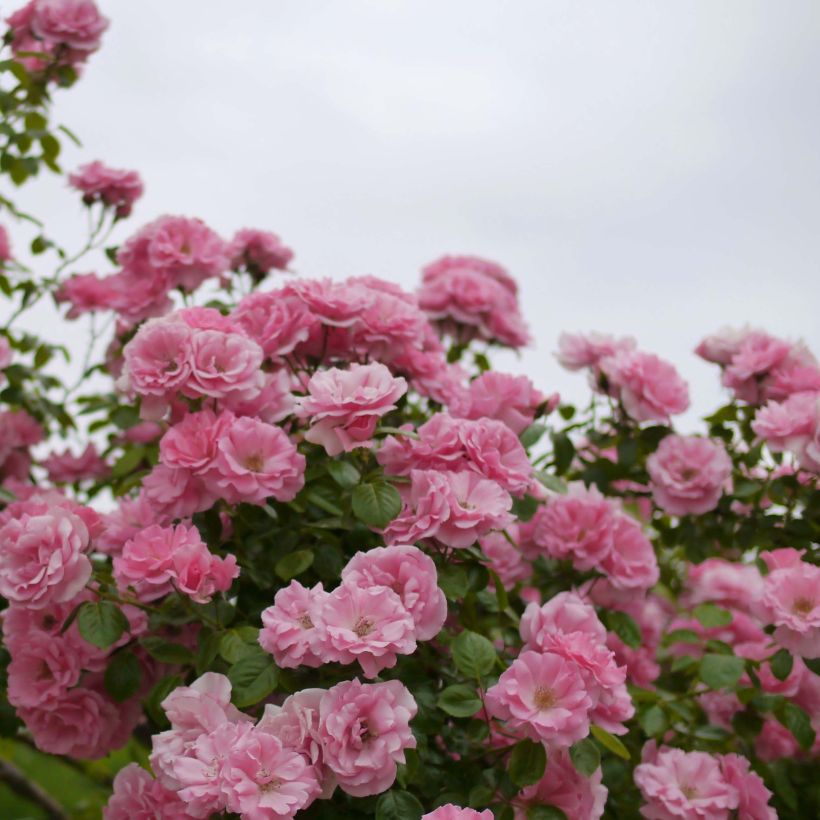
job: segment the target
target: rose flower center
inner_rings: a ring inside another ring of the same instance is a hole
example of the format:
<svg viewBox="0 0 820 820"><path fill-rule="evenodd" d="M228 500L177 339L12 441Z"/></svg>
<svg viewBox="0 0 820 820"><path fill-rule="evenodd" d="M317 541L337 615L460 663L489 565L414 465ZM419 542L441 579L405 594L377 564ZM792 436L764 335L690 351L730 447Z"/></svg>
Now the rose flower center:
<svg viewBox="0 0 820 820"><path fill-rule="evenodd" d="M542 710L546 710L552 708L557 701L556 697L553 691L546 687L539 686L535 690L533 698L533 702L537 709Z"/></svg>

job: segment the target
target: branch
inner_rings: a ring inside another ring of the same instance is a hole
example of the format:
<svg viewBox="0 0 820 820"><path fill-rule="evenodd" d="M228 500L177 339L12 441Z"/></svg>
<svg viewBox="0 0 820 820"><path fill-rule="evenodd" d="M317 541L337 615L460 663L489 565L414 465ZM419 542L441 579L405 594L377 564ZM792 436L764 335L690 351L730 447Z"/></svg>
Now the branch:
<svg viewBox="0 0 820 820"><path fill-rule="evenodd" d="M49 820L69 820L68 815L56 800L37 784L29 780L24 773L13 764L8 761L0 759L0 782L5 782L15 793L43 808Z"/></svg>

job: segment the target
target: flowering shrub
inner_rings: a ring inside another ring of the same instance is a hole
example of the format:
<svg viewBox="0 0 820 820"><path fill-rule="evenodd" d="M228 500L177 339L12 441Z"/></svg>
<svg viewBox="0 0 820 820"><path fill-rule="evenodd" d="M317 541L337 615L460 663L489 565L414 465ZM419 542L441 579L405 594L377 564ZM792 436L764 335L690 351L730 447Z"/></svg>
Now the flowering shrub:
<svg viewBox="0 0 820 820"><path fill-rule="evenodd" d="M50 816L122 818L369 818L413 820L660 818L760 820L820 816L816 731L820 728L820 367L806 347L751 329L721 332L699 343L697 354L718 366L730 397L696 435L676 433L671 419L689 407L688 385L674 367L627 338L565 333L557 345L560 364L588 374L592 398L579 410L539 390L529 378L492 371L492 352L529 342L515 282L499 264L468 256L445 256L424 268L417 294L367 275L340 282L292 275L292 252L274 232L242 228L230 242L196 218L163 216L107 245L143 192L139 175L91 161L67 177L72 194L90 210L92 230L80 253L63 251L41 227L27 250L6 230L29 218L3 197L0 289L8 309L0 337L0 587L3 634L0 775L21 797L2 816L30 816L31 800ZM60 174L58 132L50 121L51 94L74 81L109 25L90 0L34 0L7 19L0 102L5 113L0 170L19 186L45 168ZM27 309L52 297L70 322L90 316L89 344L78 383L63 384L58 359L75 353L20 328ZM49 771L85 778L80 797L66 796ZM99 273L79 272L94 257Z"/></svg>

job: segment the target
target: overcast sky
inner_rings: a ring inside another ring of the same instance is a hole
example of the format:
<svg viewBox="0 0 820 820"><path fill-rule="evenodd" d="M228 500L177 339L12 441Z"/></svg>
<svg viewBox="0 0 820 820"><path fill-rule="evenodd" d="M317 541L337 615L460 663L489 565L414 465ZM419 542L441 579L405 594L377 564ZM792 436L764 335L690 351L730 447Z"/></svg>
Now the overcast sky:
<svg viewBox="0 0 820 820"><path fill-rule="evenodd" d="M641 345L673 361L690 381L694 410L703 413L721 397L716 372L690 354L700 337L722 325L749 322L807 342L820 353L820 48L820 2L576 2L549 0L351 0L343 3L302 0L98 0L112 26L76 88L56 95L55 118L78 132L86 147L66 150L65 168L93 159L141 171L148 191L117 240L162 212L198 216L227 236L244 225L275 230L296 250L295 268L307 275L375 274L414 287L420 266L445 252L479 254L504 263L521 284L523 308L536 342L521 358L501 356L504 368L527 372L539 386L577 400L584 395L584 377L561 372L551 355L560 331L596 329L636 335ZM81 208L61 183L36 182L20 198L66 241L85 223Z"/></svg>

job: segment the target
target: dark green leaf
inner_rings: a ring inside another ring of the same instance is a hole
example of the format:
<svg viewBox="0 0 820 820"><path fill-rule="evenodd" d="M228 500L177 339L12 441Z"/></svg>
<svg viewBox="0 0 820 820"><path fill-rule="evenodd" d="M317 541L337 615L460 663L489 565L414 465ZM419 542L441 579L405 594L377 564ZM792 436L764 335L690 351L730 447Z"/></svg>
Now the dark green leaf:
<svg viewBox="0 0 820 820"><path fill-rule="evenodd" d="M109 662L104 675L104 684L106 690L116 702L122 702L133 696L139 690L142 672L140 662L130 650L123 650L114 654Z"/></svg>
<svg viewBox="0 0 820 820"><path fill-rule="evenodd" d="M361 479L361 474L353 465L345 461L329 461L327 465L328 472L337 484L344 489L350 489L357 485Z"/></svg>
<svg viewBox="0 0 820 820"><path fill-rule="evenodd" d="M314 558L314 553L308 549L303 549L287 554L278 561L275 566L275 571L277 575L285 581L289 581L308 569L312 565Z"/></svg>
<svg viewBox="0 0 820 820"><path fill-rule="evenodd" d="M606 610L603 614L603 621L607 628L613 632L628 646L635 648L640 647L642 640L640 628L633 618L625 612L614 610Z"/></svg>
<svg viewBox="0 0 820 820"><path fill-rule="evenodd" d="M415 796L408 792L394 789L381 795L376 805L375 820L419 820L425 809Z"/></svg>
<svg viewBox="0 0 820 820"><path fill-rule="evenodd" d="M528 820L568 820L567 816L563 810L557 807L543 805L528 808L526 816Z"/></svg>
<svg viewBox="0 0 820 820"><path fill-rule="evenodd" d="M451 648L453 659L457 668L465 675L471 678L476 678L487 674L492 670L496 660L496 652L492 643L485 637L468 629L459 634L453 642Z"/></svg>
<svg viewBox="0 0 820 820"><path fill-rule="evenodd" d="M99 648L105 649L114 644L129 627L129 621L116 604L105 601L95 602L87 602L81 605L77 615L77 623L80 634L86 641Z"/></svg>
<svg viewBox="0 0 820 820"><path fill-rule="evenodd" d="M556 474L561 475L565 473L571 464L575 454L575 449L573 443L565 433L556 433L552 435L553 453Z"/></svg>
<svg viewBox="0 0 820 820"><path fill-rule="evenodd" d="M731 689L736 686L744 670L744 660L740 657L711 653L703 655L700 666L700 679L712 689L717 690L727 688Z"/></svg>
<svg viewBox="0 0 820 820"><path fill-rule="evenodd" d="M793 735L802 749L809 750L814 744L816 733L812 727L810 717L802 708L789 701L784 701L775 713L777 718Z"/></svg>
<svg viewBox="0 0 820 820"><path fill-rule="evenodd" d="M793 665L793 656L785 649L780 649L769 661L770 666L772 673L777 679L782 681L786 679L792 671Z"/></svg>
<svg viewBox="0 0 820 820"><path fill-rule="evenodd" d="M509 759L508 772L513 783L522 788L535 783L543 776L547 762L546 752L542 743L537 743L526 738L515 745Z"/></svg>
<svg viewBox="0 0 820 820"><path fill-rule="evenodd" d="M371 483L359 484L352 491L352 507L354 515L365 524L371 527L381 529L387 526L401 511L402 504L400 495L394 487L386 482L377 481Z"/></svg>
<svg viewBox="0 0 820 820"><path fill-rule="evenodd" d="M152 657L161 662L173 664L185 664L193 662L193 653L186 647L180 644L168 641L162 638L154 636L149 636L140 640L141 644Z"/></svg>
<svg viewBox="0 0 820 820"><path fill-rule="evenodd" d="M131 473L140 465L144 458L146 451L144 446L136 446L126 450L114 464L112 468L112 475L115 477L122 477Z"/></svg>
<svg viewBox="0 0 820 820"><path fill-rule="evenodd" d="M591 727L591 734L602 746L624 760L630 760L630 755L629 751L620 739L601 727L593 724Z"/></svg>
<svg viewBox="0 0 820 820"><path fill-rule="evenodd" d="M269 695L276 687L278 680L278 671L270 656L259 648L243 656L231 666L228 672L228 677L232 685L232 700L237 707L242 708L253 705Z"/></svg>
<svg viewBox="0 0 820 820"><path fill-rule="evenodd" d="M528 449L537 443L546 431L547 429L546 425L539 423L534 423L529 426L520 434L519 439L523 447Z"/></svg>
<svg viewBox="0 0 820 820"><path fill-rule="evenodd" d="M595 743L590 738L586 738L575 743L569 750L569 754L573 764L577 771L587 777L591 776L600 766L600 753Z"/></svg>
<svg viewBox="0 0 820 820"><path fill-rule="evenodd" d="M639 723L644 733L651 737L659 736L665 732L668 727L668 720L664 710L660 705L656 704L643 711L639 715Z"/></svg>
<svg viewBox="0 0 820 820"><path fill-rule="evenodd" d="M440 709L452 716L460 718L472 716L478 712L482 705L474 687L466 684L456 684L446 688L440 693L437 703Z"/></svg>

